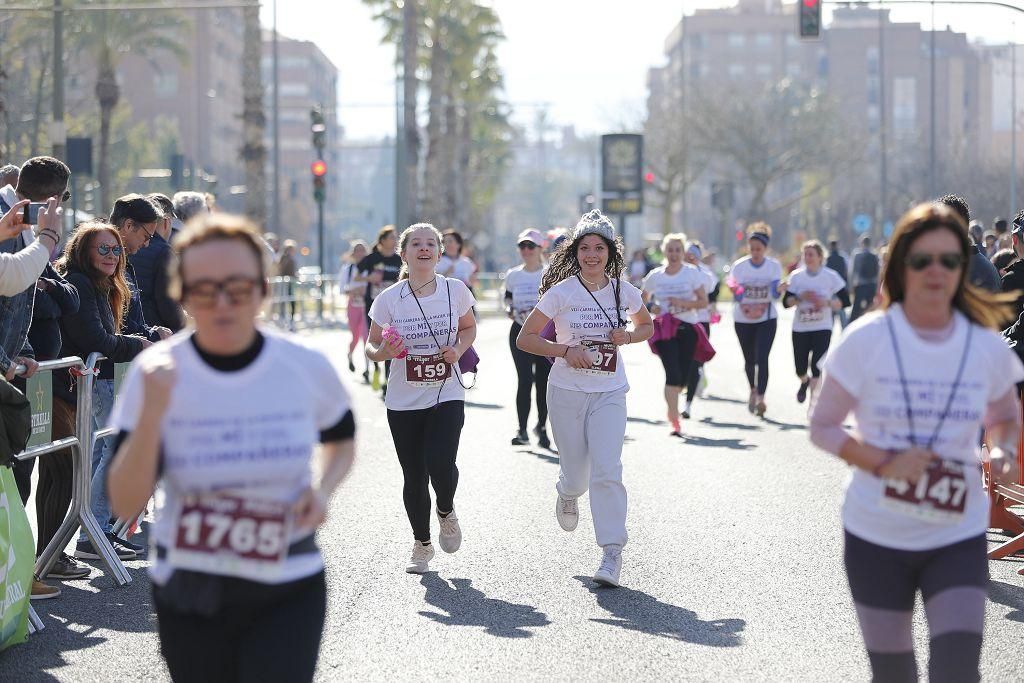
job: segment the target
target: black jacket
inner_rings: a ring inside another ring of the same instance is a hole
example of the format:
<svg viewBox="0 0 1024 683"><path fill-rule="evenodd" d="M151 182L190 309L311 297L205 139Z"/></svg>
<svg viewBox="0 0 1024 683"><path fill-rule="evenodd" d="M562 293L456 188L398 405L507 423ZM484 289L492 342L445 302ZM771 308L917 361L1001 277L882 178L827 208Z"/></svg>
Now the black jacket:
<svg viewBox="0 0 1024 683"><path fill-rule="evenodd" d="M14 455L23 451L31 433L31 409L30 404L26 397L11 384L0 377L0 465L9 465L12 461Z"/></svg>
<svg viewBox="0 0 1024 683"><path fill-rule="evenodd" d="M63 278L51 265L47 265L39 279L47 283L47 289L37 288L31 326L28 333L29 341L36 355L36 360L52 360L59 356L61 348L60 318L65 315L77 313L80 303L77 289Z"/></svg>
<svg viewBox="0 0 1024 683"><path fill-rule="evenodd" d="M1001 285L998 271L988 258L982 253L976 245L971 245L972 252L969 257L968 272L968 280L971 284L991 292L999 292L1001 289Z"/></svg>
<svg viewBox="0 0 1024 683"><path fill-rule="evenodd" d="M149 244L128 258L134 269L141 300L142 311L146 322L150 325L164 326L176 332L183 327L182 313L178 305L168 294L169 280L169 265L173 257L173 251L169 243L158 234L154 234Z"/></svg>
<svg viewBox="0 0 1024 683"><path fill-rule="evenodd" d="M123 330L126 334L142 336L154 342L161 340L159 335L152 325L147 322L142 309L141 296L134 269L130 261L127 261L124 274L131 292L131 297L128 309L125 315L123 323Z"/></svg>
<svg viewBox="0 0 1024 683"><path fill-rule="evenodd" d="M111 361L102 363L100 379L113 379L113 363L130 361L143 350L143 340L138 336L122 334L115 328L113 315L108 298L99 294L89 277L77 269L70 269L66 277L67 281L75 287L79 293L80 305L76 313L65 315L61 320L62 347L60 357L77 356L85 361L90 353L99 352ZM70 401L75 393L73 384L58 381L55 375L54 394Z"/></svg>
<svg viewBox="0 0 1024 683"><path fill-rule="evenodd" d="M1018 259L1011 264L1007 269L1006 273L1002 276L1001 283L1003 292L1008 292L1019 291L1018 299L1015 304L1015 314L1019 317L1024 309L1024 260Z"/></svg>

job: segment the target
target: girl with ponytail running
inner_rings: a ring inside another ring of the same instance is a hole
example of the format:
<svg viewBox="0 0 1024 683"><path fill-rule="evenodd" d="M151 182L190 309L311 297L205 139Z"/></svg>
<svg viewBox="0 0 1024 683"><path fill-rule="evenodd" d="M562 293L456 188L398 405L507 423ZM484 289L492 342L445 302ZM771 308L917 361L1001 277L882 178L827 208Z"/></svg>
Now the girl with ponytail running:
<svg viewBox="0 0 1024 683"><path fill-rule="evenodd" d="M462 533L453 505L459 476L456 460L464 419L464 387L458 367L459 359L473 343L476 335L476 324L472 309L476 301L463 281L436 274L435 269L441 253L442 237L433 225L423 223L411 225L400 235L398 246L403 265L398 282L380 293L369 310L371 324L366 354L373 362L391 361L385 402L388 420L404 478L403 499L415 541L406 572L424 574L435 553L431 540L430 520L431 502L429 489L432 484L436 496L436 513L439 524L439 544L444 552L453 553L461 547Z"/></svg>
<svg viewBox="0 0 1024 683"><path fill-rule="evenodd" d="M733 263L728 282L734 297L734 321L736 333L743 353L746 374L750 390L748 405L749 411L763 417L766 411L765 397L768 384L770 351L773 345L777 329L777 313L774 303L786 289L781 284L782 268L777 260L768 256L772 228L765 223L757 222L750 225L747 229L749 255Z"/></svg>
<svg viewBox="0 0 1024 683"><path fill-rule="evenodd" d="M695 327L699 322L699 311L708 307L707 279L697 268L684 261L685 235L677 232L663 237L661 249L665 257L665 264L649 272L642 283L644 302L655 302L653 313L671 316L677 321L674 336L654 342L666 376L664 394L672 436L681 437L679 405L679 396L688 382L698 337Z"/></svg>

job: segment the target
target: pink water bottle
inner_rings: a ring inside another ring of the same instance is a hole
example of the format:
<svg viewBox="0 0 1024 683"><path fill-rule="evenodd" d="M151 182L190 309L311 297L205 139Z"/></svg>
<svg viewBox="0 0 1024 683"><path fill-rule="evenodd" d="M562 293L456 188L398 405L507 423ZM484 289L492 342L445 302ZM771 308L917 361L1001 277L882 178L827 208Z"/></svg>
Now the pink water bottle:
<svg viewBox="0 0 1024 683"><path fill-rule="evenodd" d="M396 329L388 323L382 331L382 338L389 343L401 339L401 338ZM408 349L403 349L401 353L395 359L403 359L408 353Z"/></svg>

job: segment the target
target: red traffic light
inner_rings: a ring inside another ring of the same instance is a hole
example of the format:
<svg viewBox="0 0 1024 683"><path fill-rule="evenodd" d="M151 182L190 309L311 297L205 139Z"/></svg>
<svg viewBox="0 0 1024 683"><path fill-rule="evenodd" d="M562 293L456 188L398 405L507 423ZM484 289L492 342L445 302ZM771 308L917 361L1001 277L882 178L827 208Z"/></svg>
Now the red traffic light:
<svg viewBox="0 0 1024 683"><path fill-rule="evenodd" d="M644 174L644 182L648 184L653 184L655 180L655 174L649 171Z"/></svg>
<svg viewBox="0 0 1024 683"><path fill-rule="evenodd" d="M311 164L311 168L312 174L316 177L322 177L326 175L327 171L327 164L322 160L317 160Z"/></svg>

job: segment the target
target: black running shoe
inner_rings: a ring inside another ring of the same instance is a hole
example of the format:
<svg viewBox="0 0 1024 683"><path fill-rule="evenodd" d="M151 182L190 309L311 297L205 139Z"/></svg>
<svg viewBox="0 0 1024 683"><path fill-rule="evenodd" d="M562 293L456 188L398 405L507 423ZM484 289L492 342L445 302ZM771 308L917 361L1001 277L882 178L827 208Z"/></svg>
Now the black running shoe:
<svg viewBox="0 0 1024 683"><path fill-rule="evenodd" d="M544 427L538 425L534 430L534 434L538 437L538 445L542 448L547 449L551 449L551 442Z"/></svg>
<svg viewBox="0 0 1024 683"><path fill-rule="evenodd" d="M522 445L529 445L530 441L526 431L524 430L518 430L515 436L511 439L511 444L519 446Z"/></svg>
<svg viewBox="0 0 1024 683"><path fill-rule="evenodd" d="M805 381L801 383L801 384L796 396L798 403L804 403L807 397L808 390L809 386L809 381Z"/></svg>

